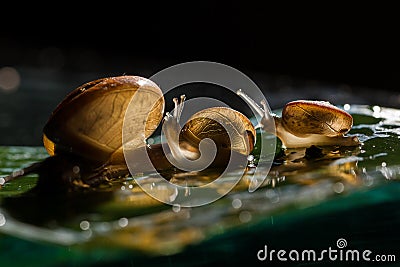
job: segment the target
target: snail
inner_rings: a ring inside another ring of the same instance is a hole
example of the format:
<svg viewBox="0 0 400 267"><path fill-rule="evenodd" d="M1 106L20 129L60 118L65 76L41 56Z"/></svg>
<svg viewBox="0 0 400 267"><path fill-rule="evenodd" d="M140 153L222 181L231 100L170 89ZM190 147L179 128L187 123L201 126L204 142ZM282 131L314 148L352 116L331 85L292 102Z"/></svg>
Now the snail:
<svg viewBox="0 0 400 267"><path fill-rule="evenodd" d="M238 111L225 107L213 107L198 112L191 117L181 130L179 124L180 116L182 112L185 96L173 99L175 106L174 112L164 114L165 101L161 89L152 81L144 77L123 75L122 76L102 78L83 84L71 92L56 108L52 113L43 130L43 144L49 156L41 162L35 163L6 177L0 179L0 186L14 179L33 173L39 174L38 187L53 190L57 188L84 188L97 187L111 180L130 176L123 149L124 142L122 134L125 115L129 120L129 139L130 149L129 153L133 158L134 162L142 171L146 169L152 170L154 166L143 166L149 162L143 161L143 153L147 153L157 171L174 169L174 165L167 159L173 159L178 163L183 160L187 160L195 162L201 158L201 140L205 138L213 139L217 150L215 159L209 166L214 167L222 166L229 161L230 153L235 153L247 158L254 146L256 133L254 128L249 119ZM172 157L163 150L161 144L147 144L146 140L152 135L162 121L164 122L163 128ZM125 114L133 96L138 99L130 114ZM232 130L233 136L228 136L223 125L225 122Z"/></svg>
<svg viewBox="0 0 400 267"><path fill-rule="evenodd" d="M282 111L282 117L269 112L265 102L261 102L262 108L252 99L240 89L236 92L245 102L249 104L262 119L259 127L266 131L273 132L271 124L275 126L275 130L274 134L280 139L284 148L294 148L314 146L356 146L360 145L359 139L355 136L345 136L350 130L353 124L353 119L351 115L343 110L326 101L302 100L291 101L285 105Z"/></svg>
<svg viewBox="0 0 400 267"><path fill-rule="evenodd" d="M164 124L164 132L173 158L169 158L175 162L175 166L180 165L179 162L185 161L186 165L192 165L191 163L199 159L201 155L206 153L201 153L201 141L207 138L212 140L216 147L214 148L208 148L208 150L215 150L216 154L211 156L215 159L214 166L226 166L230 159L230 153L233 152L247 157L252 151L254 147L256 134L255 129L250 120L240 112L227 107L214 107L201 110L192 115L182 128L182 130L179 130L179 122L185 99L184 94L180 99L174 98L175 107L173 115L166 113ZM179 132L179 137L175 133Z"/></svg>

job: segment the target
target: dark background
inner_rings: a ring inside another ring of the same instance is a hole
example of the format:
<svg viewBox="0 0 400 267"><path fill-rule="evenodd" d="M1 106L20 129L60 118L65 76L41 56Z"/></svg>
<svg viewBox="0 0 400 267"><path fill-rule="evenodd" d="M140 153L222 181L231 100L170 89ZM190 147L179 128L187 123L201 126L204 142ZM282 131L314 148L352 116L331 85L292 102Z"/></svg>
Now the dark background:
<svg viewBox="0 0 400 267"><path fill-rule="evenodd" d="M255 81L264 92L272 108L278 108L290 100L301 98L323 99L338 104L349 103L400 107L400 93L398 82L400 64L398 35L400 22L395 7L371 5L354 6L314 5L309 6L289 4L279 6L268 4L259 5L249 2L192 1L185 3L159 2L146 2L109 3L83 6L72 2L60 2L43 5L9 7L3 5L2 12L0 42L0 67L9 66L16 68L21 76L21 87L13 93L0 91L1 144L41 144L41 130L50 113L68 92L85 82L105 76L128 74L149 77L159 71L174 64L199 60L214 61L229 65L242 71Z"/></svg>
<svg viewBox="0 0 400 267"><path fill-rule="evenodd" d="M312 6L308 7L295 5L279 6L264 4L260 6L250 2L222 2L192 1L188 3L173 3L166 1L148 4L133 2L124 5L115 3L93 6L85 9L72 3L60 2L60 6L49 10L35 9L29 12L19 14L15 8L3 9L4 15L9 15L2 20L1 49L1 65L26 64L36 66L44 63L37 59L38 50L48 47L55 47L64 50L65 56L63 68L78 71L139 71L142 66L155 70L171 64L195 60L205 60L221 62L238 68L342 83L386 89L398 89L399 61L399 44L398 37L400 21L395 8L390 6L380 7L376 5L355 7L345 6ZM97 56L97 61L83 62L90 58L90 53Z"/></svg>

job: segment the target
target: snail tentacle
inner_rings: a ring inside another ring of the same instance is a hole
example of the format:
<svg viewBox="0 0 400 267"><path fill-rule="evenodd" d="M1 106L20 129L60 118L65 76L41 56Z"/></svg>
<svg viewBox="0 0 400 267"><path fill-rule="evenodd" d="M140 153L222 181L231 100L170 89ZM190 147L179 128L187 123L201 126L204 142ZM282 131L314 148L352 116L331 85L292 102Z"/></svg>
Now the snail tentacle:
<svg viewBox="0 0 400 267"><path fill-rule="evenodd" d="M185 95L181 95L180 99L176 98L177 97L173 98L174 106L173 113L167 112L164 118L163 131L167 140L168 145L171 151L173 157L178 160L183 160L184 156L179 146L179 133L181 129L179 123L182 112L184 107Z"/></svg>
<svg viewBox="0 0 400 267"><path fill-rule="evenodd" d="M180 98L173 98L174 108L172 115L169 111L164 118L162 130L165 136L171 155L167 153L166 156L171 163L176 167L182 170L187 171L203 170L212 163L216 155L216 146L212 140L202 139L198 147L193 147L191 143L186 140L180 140L180 136L181 128L179 123L184 106L184 102L186 98L185 95L181 95Z"/></svg>
<svg viewBox="0 0 400 267"><path fill-rule="evenodd" d="M173 100L175 105L174 113L174 117L179 123L181 116L184 106L184 102L186 98L186 96L185 95L181 95L179 101L178 98L174 98Z"/></svg>
<svg viewBox="0 0 400 267"><path fill-rule="evenodd" d="M237 93L245 102L251 106L254 110L261 118L260 122L255 127L255 129L261 128L269 131L274 122L274 114L270 113L266 103L264 99L261 102L262 108L251 98L240 89L239 90L238 88Z"/></svg>
<svg viewBox="0 0 400 267"><path fill-rule="evenodd" d="M255 101L242 91L242 89L238 89L237 91L237 95L238 95L245 100L244 101L248 103L258 114L258 115L262 117L265 116L265 113L263 109L259 107L259 106Z"/></svg>

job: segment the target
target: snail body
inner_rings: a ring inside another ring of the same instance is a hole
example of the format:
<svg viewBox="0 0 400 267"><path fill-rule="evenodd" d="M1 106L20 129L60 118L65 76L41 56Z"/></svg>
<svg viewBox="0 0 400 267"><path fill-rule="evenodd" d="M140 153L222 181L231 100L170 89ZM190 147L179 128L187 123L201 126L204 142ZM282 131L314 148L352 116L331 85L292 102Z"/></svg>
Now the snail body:
<svg viewBox="0 0 400 267"><path fill-rule="evenodd" d="M308 147L312 145L319 146L357 146L361 144L356 136L345 136L350 130L353 124L353 119L351 115L345 111L325 101L299 100L290 102L285 105L282 111L282 117L269 112L265 103L261 103L263 108L259 107L250 97L240 90L237 91L238 95L242 97L262 118L260 127L267 131L271 131L275 128L275 134L282 142L283 147L288 148Z"/></svg>
<svg viewBox="0 0 400 267"><path fill-rule="evenodd" d="M229 160L231 150L236 154L246 157L254 147L255 137L255 131L249 120L242 114L230 108L215 107L196 113L180 130L179 121L185 97L181 96L180 101L174 97L175 107L174 113L168 113L164 116L165 101L161 89L151 80L138 76L128 76L124 75L99 79L86 83L72 91L56 108L51 115L43 130L43 143L49 155L46 159L0 179L0 186L9 181L33 173L39 173L38 185L51 189L55 187L69 188L96 187L109 181L127 177L130 173L124 153L124 144L129 141L129 152L130 158L141 171L152 170L162 171L175 168L174 163L183 161L194 162L202 158L201 147L202 139L212 139L217 147L216 156L210 167L223 167ZM145 142L154 132L161 122L163 122L163 130L167 138L167 146L170 153L166 153L160 144L149 145ZM215 121L218 116L227 119L225 125L231 125L232 145L223 130L224 125ZM129 140L123 140L123 127L127 127L130 133ZM133 98L137 98L134 107L127 112L129 104ZM143 159L146 152L153 166ZM128 124L124 126L124 119L129 120ZM172 157L168 158L171 153Z"/></svg>

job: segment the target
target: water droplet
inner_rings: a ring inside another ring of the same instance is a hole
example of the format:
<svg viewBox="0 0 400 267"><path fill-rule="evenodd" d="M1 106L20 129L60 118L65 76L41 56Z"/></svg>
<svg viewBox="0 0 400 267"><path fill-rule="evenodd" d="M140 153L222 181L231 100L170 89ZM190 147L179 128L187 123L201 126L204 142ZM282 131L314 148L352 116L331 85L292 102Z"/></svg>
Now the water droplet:
<svg viewBox="0 0 400 267"><path fill-rule="evenodd" d="M334 184L333 187L333 191L339 194L343 192L344 191L344 187L343 183L339 182L338 182Z"/></svg>
<svg viewBox="0 0 400 267"><path fill-rule="evenodd" d="M344 108L343 106L344 110L348 111L349 110L350 110L351 107L350 104L344 104Z"/></svg>
<svg viewBox="0 0 400 267"><path fill-rule="evenodd" d="M178 212L181 210L181 206L179 204L175 204L172 206L172 210L177 213Z"/></svg>
<svg viewBox="0 0 400 267"><path fill-rule="evenodd" d="M381 165L382 167L386 167L387 166L386 162L382 162Z"/></svg>
<svg viewBox="0 0 400 267"><path fill-rule="evenodd" d="M85 221L81 221L80 226L81 229L85 231L89 229L90 227L90 223L88 221L84 220Z"/></svg>
<svg viewBox="0 0 400 267"><path fill-rule="evenodd" d="M232 202L232 204L233 208L238 209L242 207L242 203L240 199L234 199Z"/></svg>
<svg viewBox="0 0 400 267"><path fill-rule="evenodd" d="M129 222L127 218L123 217L124 218L120 218L118 222L118 225L122 228L126 227L127 225L128 227L128 222Z"/></svg>
<svg viewBox="0 0 400 267"><path fill-rule="evenodd" d="M74 166L73 169L73 173L78 174L79 174L80 170L79 166Z"/></svg>
<svg viewBox="0 0 400 267"><path fill-rule="evenodd" d="M372 108L374 113L380 113L381 111L381 107L379 106L373 106L373 108Z"/></svg>

